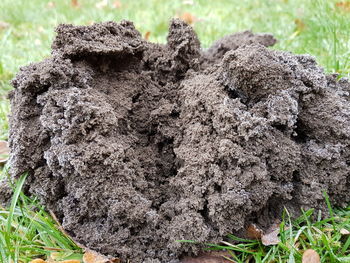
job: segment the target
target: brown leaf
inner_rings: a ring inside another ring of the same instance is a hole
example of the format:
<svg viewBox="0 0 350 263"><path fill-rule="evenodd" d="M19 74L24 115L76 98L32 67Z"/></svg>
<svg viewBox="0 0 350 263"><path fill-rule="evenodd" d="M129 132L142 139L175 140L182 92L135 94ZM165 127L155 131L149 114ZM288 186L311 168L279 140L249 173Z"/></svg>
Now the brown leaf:
<svg viewBox="0 0 350 263"><path fill-rule="evenodd" d="M96 251L90 250L87 249L84 254L83 257L83 262L86 263L120 263L120 260L116 258L112 258L112 259L98 253Z"/></svg>
<svg viewBox="0 0 350 263"><path fill-rule="evenodd" d="M338 9L342 11L349 12L350 12L350 1L344 1L342 2L336 2L335 5L337 8Z"/></svg>
<svg viewBox="0 0 350 263"><path fill-rule="evenodd" d="M205 253L196 257L186 257L181 260L180 263L231 263L234 261L231 261L224 258L227 257L227 259L230 255L226 252L211 252L209 253Z"/></svg>
<svg viewBox="0 0 350 263"><path fill-rule="evenodd" d="M191 25L195 23L198 19L195 16L188 12L185 12L181 14L180 17L182 20Z"/></svg>
<svg viewBox="0 0 350 263"><path fill-rule="evenodd" d="M279 243L280 241L278 236L280 231L280 222L276 222L270 226L261 237L261 242L262 240L263 245L267 246L270 245L275 245Z"/></svg>
<svg viewBox="0 0 350 263"><path fill-rule="evenodd" d="M260 240L263 234L263 231L254 224L250 224L247 228L246 231L246 235L248 238Z"/></svg>
<svg viewBox="0 0 350 263"><path fill-rule="evenodd" d="M5 141L0 141L0 164L1 164L5 163L8 159L10 151L9 146L8 148L8 143Z"/></svg>
<svg viewBox="0 0 350 263"><path fill-rule="evenodd" d="M151 32L149 31L147 31L144 36L145 40L147 40L148 41L151 34Z"/></svg>
<svg viewBox="0 0 350 263"><path fill-rule="evenodd" d="M0 31L9 27L11 25L9 23L2 21L0 21Z"/></svg>
<svg viewBox="0 0 350 263"><path fill-rule="evenodd" d="M312 249L310 249L306 250L303 254L302 259L302 263L320 263L320 257L316 251Z"/></svg>
<svg viewBox="0 0 350 263"><path fill-rule="evenodd" d="M28 263L46 263L46 261L42 259L38 259L40 258L32 260Z"/></svg>
<svg viewBox="0 0 350 263"><path fill-rule="evenodd" d="M275 245L279 243L280 241L278 237L280 228L279 227L279 222L275 222L274 224L269 227L266 231L264 231L254 224L250 224L247 228L246 230L246 234L247 238L253 239L260 240L262 241L263 245L267 246L270 245Z"/></svg>
<svg viewBox="0 0 350 263"><path fill-rule="evenodd" d="M79 8L80 6L80 2L79 4L78 0L71 0L71 6L75 8Z"/></svg>
<svg viewBox="0 0 350 263"><path fill-rule="evenodd" d="M115 0L112 5L114 8L119 9L122 7L122 3L118 0Z"/></svg>
<svg viewBox="0 0 350 263"><path fill-rule="evenodd" d="M279 234L279 228L267 234L263 234L261 238L262 244L266 246L273 245L275 245L279 243L280 241L278 236Z"/></svg>

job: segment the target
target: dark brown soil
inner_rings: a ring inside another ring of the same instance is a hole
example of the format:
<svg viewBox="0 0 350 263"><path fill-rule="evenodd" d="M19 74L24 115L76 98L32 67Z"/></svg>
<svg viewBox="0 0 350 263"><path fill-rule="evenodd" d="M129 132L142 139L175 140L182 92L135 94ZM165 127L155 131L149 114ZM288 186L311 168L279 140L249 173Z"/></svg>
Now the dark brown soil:
<svg viewBox="0 0 350 263"><path fill-rule="evenodd" d="M44 204L56 214L64 227L76 240L92 249L136 262L176 262L179 257L199 252L197 246L176 242L181 239L211 242L222 240L227 233L239 233L248 224L253 222L265 228L279 216L284 206L297 215L302 207L326 210L322 191L327 190L334 205L344 206L350 199L350 123L349 82L334 75L326 75L310 55L298 55L267 49L276 42L272 35L256 35L246 32L228 36L217 42L207 51L202 51L197 37L190 26L179 20L172 20L167 45L159 45L144 41L131 22L110 22L86 26L61 25L57 29L57 36L52 47L52 56L45 60L22 68L13 82L14 90L10 95L12 107L10 145L12 150L11 173L15 177L29 170L26 192L40 197Z"/></svg>

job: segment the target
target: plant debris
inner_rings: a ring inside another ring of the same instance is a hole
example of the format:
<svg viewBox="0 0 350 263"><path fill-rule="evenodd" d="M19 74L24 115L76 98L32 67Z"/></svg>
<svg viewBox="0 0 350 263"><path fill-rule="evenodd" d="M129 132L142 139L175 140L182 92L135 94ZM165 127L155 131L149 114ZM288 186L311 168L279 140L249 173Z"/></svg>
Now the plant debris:
<svg viewBox="0 0 350 263"><path fill-rule="evenodd" d="M0 139L0 164L6 163L8 159L10 150L8 146L8 145L7 141L1 141Z"/></svg>
<svg viewBox="0 0 350 263"><path fill-rule="evenodd" d="M278 235L280 230L279 223L274 223L265 231L257 226L256 224L250 224L247 228L246 233L246 237L253 239L260 240L261 240L262 244L266 246L279 244L278 243L280 242Z"/></svg>
<svg viewBox="0 0 350 263"><path fill-rule="evenodd" d="M320 262L320 257L316 251L312 249L307 249L303 254L302 259L302 263L320 263L321 261Z"/></svg>

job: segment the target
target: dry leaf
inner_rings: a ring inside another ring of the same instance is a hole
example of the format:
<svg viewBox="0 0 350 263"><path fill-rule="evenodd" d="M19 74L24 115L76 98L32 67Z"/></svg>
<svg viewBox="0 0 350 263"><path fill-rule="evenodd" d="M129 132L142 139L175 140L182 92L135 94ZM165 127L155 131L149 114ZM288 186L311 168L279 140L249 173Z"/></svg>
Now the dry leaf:
<svg viewBox="0 0 350 263"><path fill-rule="evenodd" d="M263 245L267 246L270 245L275 245L279 243L280 241L278 237L280 228L279 227L279 222L276 222L268 228L265 232L256 225L255 224L251 224L247 227L246 232L246 236L251 239L261 240Z"/></svg>
<svg viewBox="0 0 350 263"><path fill-rule="evenodd" d="M271 245L275 245L279 243L280 241L278 236L279 234L279 228L278 228L273 231L269 233L265 234L262 235L261 240L263 245L267 246Z"/></svg>
<svg viewBox="0 0 350 263"><path fill-rule="evenodd" d="M340 228L340 233L343 235L350 235L350 231L344 228L342 228L341 230Z"/></svg>
<svg viewBox="0 0 350 263"><path fill-rule="evenodd" d="M57 261L56 263L81 263L81 261L79 260L65 260L61 261Z"/></svg>
<svg viewBox="0 0 350 263"><path fill-rule="evenodd" d="M2 30L7 28L11 25L9 23L2 21L0 21L0 30Z"/></svg>
<svg viewBox="0 0 350 263"><path fill-rule="evenodd" d="M147 31L144 36L145 40L147 40L148 41L151 34L151 32L149 31Z"/></svg>
<svg viewBox="0 0 350 263"><path fill-rule="evenodd" d="M80 6L80 2L79 4L78 0L71 0L71 6L75 8L81 7Z"/></svg>
<svg viewBox="0 0 350 263"><path fill-rule="evenodd" d="M197 20L197 18L195 16L188 12L184 12L180 17L182 20L191 25L195 23Z"/></svg>
<svg viewBox="0 0 350 263"><path fill-rule="evenodd" d="M96 8L101 9L107 6L108 4L108 0L103 0L95 4Z"/></svg>
<svg viewBox="0 0 350 263"><path fill-rule="evenodd" d="M8 159L10 151L9 146L8 148L8 143L5 141L0 141L0 164L5 163Z"/></svg>
<svg viewBox="0 0 350 263"><path fill-rule="evenodd" d="M349 12L350 12L350 1L342 1L344 2L339 2L335 3L335 6L342 11Z"/></svg>
<svg viewBox="0 0 350 263"><path fill-rule="evenodd" d="M247 237L252 239L256 239L260 240L263 234L263 231L254 224L250 224L247 228L246 231L246 235Z"/></svg>
<svg viewBox="0 0 350 263"><path fill-rule="evenodd" d="M32 260L28 263L45 263L47 262L42 259L38 259L40 258Z"/></svg>
<svg viewBox="0 0 350 263"><path fill-rule="evenodd" d="M225 258L225 257L229 258L230 255L226 252L212 252L208 253L205 253L197 257L186 257L179 262L182 263L227 263L231 262L231 263L233 262L226 259Z"/></svg>
<svg viewBox="0 0 350 263"><path fill-rule="evenodd" d="M118 0L117 0L113 2L112 6L117 9L121 8L122 7L122 3Z"/></svg>
<svg viewBox="0 0 350 263"><path fill-rule="evenodd" d="M279 243L280 241L278 236L280 231L280 223L281 222L277 221L268 228L263 234L261 238L262 244L266 246L271 245L275 245Z"/></svg>
<svg viewBox="0 0 350 263"><path fill-rule="evenodd" d="M316 251L312 249L310 249L306 250L303 254L302 259L302 263L320 263L320 257Z"/></svg>
<svg viewBox="0 0 350 263"><path fill-rule="evenodd" d="M120 260L116 258L111 259L96 252L92 250L89 250L87 249L84 254L83 257L83 262L86 263L120 263Z"/></svg>

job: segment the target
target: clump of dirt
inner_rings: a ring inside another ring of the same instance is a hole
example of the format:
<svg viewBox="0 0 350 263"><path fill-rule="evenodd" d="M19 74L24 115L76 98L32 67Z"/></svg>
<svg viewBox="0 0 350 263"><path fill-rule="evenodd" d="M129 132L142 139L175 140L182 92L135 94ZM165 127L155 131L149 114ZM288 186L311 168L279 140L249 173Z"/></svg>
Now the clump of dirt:
<svg viewBox="0 0 350 263"><path fill-rule="evenodd" d="M302 208L325 208L322 191L326 190L335 205L345 205L350 199L350 123L349 82L334 75L326 75L311 56L299 55L268 49L276 40L270 35L255 35L250 32L240 33L223 38L207 50L201 50L199 40L191 27L179 20L173 20L170 25L168 42L165 46L144 41L131 22L110 22L86 26L62 25L58 27L51 57L41 62L22 68L13 81L14 90L10 95L12 106L10 145L12 150L11 172L14 177L29 171L26 191L40 197L44 204L56 214L63 226L76 240L92 249L136 262L177 262L178 257L198 253L198 247L175 241L184 239L204 242L221 241L227 233L239 233L251 222L266 227L276 219L285 205L294 214Z"/></svg>

